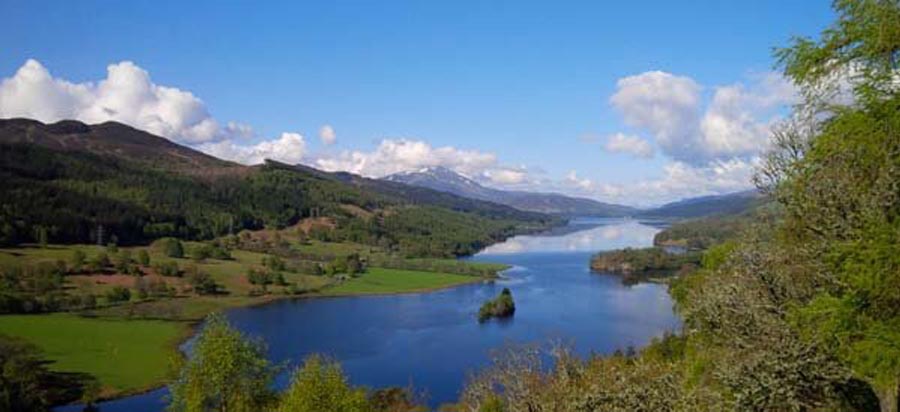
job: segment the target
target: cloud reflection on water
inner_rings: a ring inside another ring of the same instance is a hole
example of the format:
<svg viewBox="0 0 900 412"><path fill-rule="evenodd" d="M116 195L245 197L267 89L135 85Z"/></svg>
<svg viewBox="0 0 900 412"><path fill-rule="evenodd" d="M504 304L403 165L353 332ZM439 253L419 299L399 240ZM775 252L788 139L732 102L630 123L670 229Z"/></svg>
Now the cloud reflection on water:
<svg viewBox="0 0 900 412"><path fill-rule="evenodd" d="M652 243L653 236L661 230L657 228L642 224L635 220L619 219L595 219L586 221L585 229L557 236L534 235L522 236L517 236L504 242L486 248L481 254L486 255L503 255L536 252L590 252L629 247L643 247Z"/></svg>

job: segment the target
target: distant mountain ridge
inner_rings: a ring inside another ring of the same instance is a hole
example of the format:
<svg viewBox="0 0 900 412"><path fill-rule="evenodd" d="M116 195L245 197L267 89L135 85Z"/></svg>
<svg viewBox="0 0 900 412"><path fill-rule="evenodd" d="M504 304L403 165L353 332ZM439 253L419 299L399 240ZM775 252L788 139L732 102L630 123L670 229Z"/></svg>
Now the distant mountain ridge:
<svg viewBox="0 0 900 412"><path fill-rule="evenodd" d="M728 194L705 196L684 199L653 208L642 209L553 193L541 193L522 191L508 191L486 187L449 169L442 167L428 167L417 170L401 172L386 176L382 180L431 189L473 199L483 200L510 206L519 210L566 216L627 217L683 219L715 215L730 215L742 213L765 202L764 196L756 190L747 190Z"/></svg>
<svg viewBox="0 0 900 412"><path fill-rule="evenodd" d="M717 215L734 215L742 213L754 208L766 202L765 196L757 190L753 189L728 194L705 196L690 198L668 203L658 207L642 211L637 215L641 217L680 218L692 218Z"/></svg>
<svg viewBox="0 0 900 412"><path fill-rule="evenodd" d="M402 172L386 176L383 180L432 189L474 199L484 200L509 206L520 210L558 215L571 216L622 217L635 215L640 210L628 206L606 203L584 198L573 197L554 193L541 193L521 191L509 191L485 187L475 181L444 167L430 167L417 170Z"/></svg>

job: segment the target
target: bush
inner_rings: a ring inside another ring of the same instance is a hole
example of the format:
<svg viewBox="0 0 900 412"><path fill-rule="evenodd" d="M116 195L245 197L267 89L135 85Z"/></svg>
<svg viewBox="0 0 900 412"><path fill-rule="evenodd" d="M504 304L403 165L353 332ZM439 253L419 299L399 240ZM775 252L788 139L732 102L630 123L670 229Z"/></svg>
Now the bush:
<svg viewBox="0 0 900 412"><path fill-rule="evenodd" d="M81 271L84 265L86 260L86 256L84 252L79 249L74 249L70 261L71 267L71 271L77 273Z"/></svg>
<svg viewBox="0 0 900 412"><path fill-rule="evenodd" d="M158 240L153 243L153 247L162 253L166 256L172 258L184 258L184 247L181 241L175 238L163 238Z"/></svg>
<svg viewBox="0 0 900 412"><path fill-rule="evenodd" d="M116 303L129 301L131 297L131 293L129 289L121 286L117 286L112 289L108 291L105 296L108 303Z"/></svg>
<svg viewBox="0 0 900 412"><path fill-rule="evenodd" d="M106 269L110 264L110 260L108 256L105 252L101 252L89 261L88 267L89 271L94 272L100 272Z"/></svg>
<svg viewBox="0 0 900 412"><path fill-rule="evenodd" d="M195 293L199 295L207 295L216 294L218 291L218 286L208 273L200 271L195 265L191 265L186 270L186 275L189 283L192 287Z"/></svg>
<svg viewBox="0 0 900 412"><path fill-rule="evenodd" d="M180 276L180 271L178 265L176 261L164 261L166 262L161 262L155 265L156 272L162 276L174 277Z"/></svg>
<svg viewBox="0 0 900 412"><path fill-rule="evenodd" d="M142 249L138 252L137 256L137 260L140 265L146 267L150 265L150 256L148 252L144 249Z"/></svg>

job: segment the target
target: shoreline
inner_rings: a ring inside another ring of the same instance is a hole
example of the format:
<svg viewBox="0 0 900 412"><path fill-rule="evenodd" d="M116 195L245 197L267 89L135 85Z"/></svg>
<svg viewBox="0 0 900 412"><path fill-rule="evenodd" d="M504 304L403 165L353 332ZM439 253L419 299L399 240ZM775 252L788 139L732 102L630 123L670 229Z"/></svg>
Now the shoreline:
<svg viewBox="0 0 900 412"><path fill-rule="evenodd" d="M259 307L286 300L325 299L338 298L384 297L405 295L424 294L480 283L492 282L504 278L500 273L512 267L504 264L505 267L496 271L494 277L480 277L473 276L472 280L455 284L404 291L366 293L362 292L355 293L325 294L318 292L296 295L267 295L259 301L251 302L246 304L233 306L222 309L216 312L225 312L233 309ZM181 323L185 323L185 330L173 344L170 349L174 349L174 355L184 357L185 353L181 351L181 347L196 336L204 321L200 319L190 320L181 320L157 318L139 318L133 320L155 320ZM95 404L120 400L125 398L147 394L166 387L166 382L160 382L147 387L126 391L108 396L99 396ZM68 404L55 405L53 409L70 406L82 406L84 403L72 403ZM121 320L126 321L131 320L126 318ZM79 316L84 315L73 313Z"/></svg>

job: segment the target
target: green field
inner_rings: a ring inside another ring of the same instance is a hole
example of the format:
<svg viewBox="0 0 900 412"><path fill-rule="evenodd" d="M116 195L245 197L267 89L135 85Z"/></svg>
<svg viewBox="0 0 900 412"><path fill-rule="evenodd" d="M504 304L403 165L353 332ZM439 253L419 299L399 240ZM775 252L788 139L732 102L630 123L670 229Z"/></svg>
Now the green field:
<svg viewBox="0 0 900 412"><path fill-rule="evenodd" d="M313 241L293 248L302 252L327 263L325 256L345 256L355 252L375 263L411 265L415 270L370 267L358 277L334 276L315 276L285 271L281 274L290 286L269 285L265 294L249 282L246 275L251 268L262 270L265 253L231 249L231 260L209 259L198 261L188 258L165 257L157 248L147 246L125 247L135 256L141 250L147 250L151 259L151 266L141 266L147 276L156 276L152 263L174 261L182 269L193 266L210 275L220 287L221 294L200 296L192 294L184 277L165 277L165 282L177 292L173 297L138 299L133 294L130 302L110 304L104 300L95 308L73 309L79 313L58 313L31 315L0 315L0 334L18 337L38 345L57 371L88 373L100 380L103 397L119 396L155 387L164 382L171 358L179 341L189 335L189 322L200 321L209 314L241 306L260 304L295 295L288 289L299 289L309 296L345 296L421 292L481 281L507 266L498 264L467 262L450 259L408 259L392 257L379 250L350 243L329 243ZM34 244L15 248L0 248L0 266L30 265L42 262L70 261L74 250L81 250L89 260L103 252L115 257L106 248L94 245L51 245L41 248ZM71 296L88 293L99 296L119 284L134 290L137 276L113 272L109 266L105 272L68 274L60 294ZM201 244L196 242L183 242L187 254Z"/></svg>
<svg viewBox="0 0 900 412"><path fill-rule="evenodd" d="M377 268L369 268L367 272L358 277L350 279L338 285L325 289L322 294L329 295L347 295L401 293L432 290L484 280L478 277L441 273Z"/></svg>
<svg viewBox="0 0 900 412"><path fill-rule="evenodd" d="M161 383L165 377L170 360L180 339L188 334L188 327L185 323L158 321L128 321L86 318L68 314L47 314L43 315L10 315L0 316L0 333L22 338L40 347L48 359L55 361L50 368L60 371L85 372L98 378L106 394L138 391L150 388Z"/></svg>

